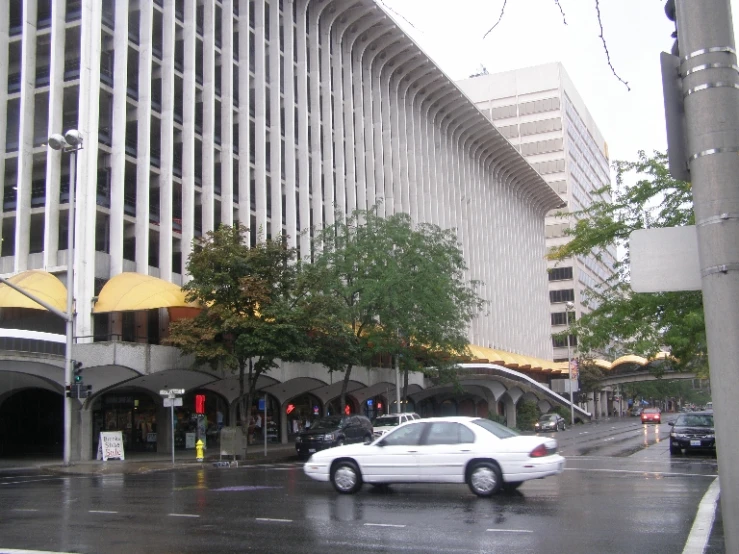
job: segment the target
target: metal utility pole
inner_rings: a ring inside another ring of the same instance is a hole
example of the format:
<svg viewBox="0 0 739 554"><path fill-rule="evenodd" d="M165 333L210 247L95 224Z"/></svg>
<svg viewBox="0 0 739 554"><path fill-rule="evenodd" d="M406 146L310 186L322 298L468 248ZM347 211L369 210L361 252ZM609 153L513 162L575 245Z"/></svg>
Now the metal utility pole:
<svg viewBox="0 0 739 554"><path fill-rule="evenodd" d="M739 76L729 0L675 0L677 35L685 119L686 153L692 185L710 370L712 397L714 407L722 516L727 552L739 552L739 467L733 459L739 450L739 435L735 430L739 415L739 402L735 401L739 386Z"/></svg>

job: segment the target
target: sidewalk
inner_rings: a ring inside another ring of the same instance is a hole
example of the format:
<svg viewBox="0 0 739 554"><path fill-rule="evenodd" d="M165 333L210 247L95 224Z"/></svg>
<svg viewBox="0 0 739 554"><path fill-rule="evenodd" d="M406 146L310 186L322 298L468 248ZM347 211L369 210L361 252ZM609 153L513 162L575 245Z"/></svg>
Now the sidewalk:
<svg viewBox="0 0 739 554"><path fill-rule="evenodd" d="M199 467L213 468L215 463L220 461L229 462L233 460L232 456L221 457L217 454L206 452L205 459L202 463L196 460L194 450L175 451L175 462L173 466L171 453L149 453L133 452L125 454L125 460L111 460L105 461L95 460L75 462L65 467L61 459L22 458L12 459L0 459L0 472L34 469L42 469L48 472L75 475L100 475L145 473L176 469L191 469ZM237 461L238 466L298 461L293 442L286 444L267 444L266 456L264 445L250 445L246 457Z"/></svg>

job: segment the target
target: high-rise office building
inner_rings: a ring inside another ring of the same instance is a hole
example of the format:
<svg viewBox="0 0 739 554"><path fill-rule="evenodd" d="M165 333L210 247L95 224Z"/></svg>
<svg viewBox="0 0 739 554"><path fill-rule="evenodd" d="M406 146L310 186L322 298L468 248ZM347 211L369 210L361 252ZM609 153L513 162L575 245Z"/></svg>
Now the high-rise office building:
<svg viewBox="0 0 739 554"><path fill-rule="evenodd" d="M234 422L238 387L208 372L193 372L171 347L161 345L171 316L167 309L95 311L96 300L110 279L128 271L182 285L193 240L222 224L241 223L249 227L252 242L284 232L305 258L310 254L310 231L346 213L381 203L381 213L408 212L413 220L456 229L469 267L467 278L481 281L479 293L491 303L468 330L471 343L538 358L494 358L537 373L542 384L551 374L552 347L549 334L544 234L546 214L561 204L561 199L446 76L372 0L29 0L0 3L0 173L4 180L0 274L10 276L37 269L64 278L68 264L73 262L75 307L74 356L85 363L85 382L93 385L93 394L75 409L75 449L89 457L98 429L128 429L130 443L145 447L150 433L130 431L166 421L158 391L179 382L189 395L206 394L206 405ZM64 343L64 321L48 313L10 303L0 309L0 372L11 377L0 382L1 409L12 415L23 401L16 390L50 392L49 407L65 392L60 358ZM312 417L337 397L338 389L327 371L289 363L278 376L259 383L284 441L291 428L286 416L304 409ZM373 376L357 378L351 394L355 411L393 385ZM48 148L48 136L77 128L85 142L75 156ZM67 239L71 172L75 170L74 260L69 260ZM505 392L498 387L480 402L498 402ZM508 398L512 412L525 391L517 391ZM167 445L164 424L155 442Z"/></svg>
<svg viewBox="0 0 739 554"><path fill-rule="evenodd" d="M463 91L560 196L567 204L567 208L553 210L547 214L545 231L547 249L566 243L569 239L563 232L575 222L572 216L559 217L558 213L580 211L599 196L595 192L611 184L608 147L596 124L561 63L552 63L493 74L482 74L457 82ZM595 291L611 275L616 256L615 249L608 249L599 260L591 254L557 262L548 262L548 270L551 331L555 335L566 330L568 317L567 302L575 303L570 318L586 313L594 307L596 301L587 295L589 291ZM568 356L566 339L553 338L554 360L566 361ZM572 336L570 346L576 348L576 337Z"/></svg>

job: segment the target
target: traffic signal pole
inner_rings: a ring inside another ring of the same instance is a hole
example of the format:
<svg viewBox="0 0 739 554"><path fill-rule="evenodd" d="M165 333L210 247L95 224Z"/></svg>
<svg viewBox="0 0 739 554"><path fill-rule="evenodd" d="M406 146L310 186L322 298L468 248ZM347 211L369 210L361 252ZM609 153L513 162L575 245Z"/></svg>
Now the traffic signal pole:
<svg viewBox="0 0 739 554"><path fill-rule="evenodd" d="M713 405L714 409L720 488L720 497L726 552L739 552L739 464L734 463L739 448L739 436L736 432L736 423L739 419L739 247L739 76L729 0L676 0L676 20L685 115L686 151L692 185L698 244Z"/></svg>

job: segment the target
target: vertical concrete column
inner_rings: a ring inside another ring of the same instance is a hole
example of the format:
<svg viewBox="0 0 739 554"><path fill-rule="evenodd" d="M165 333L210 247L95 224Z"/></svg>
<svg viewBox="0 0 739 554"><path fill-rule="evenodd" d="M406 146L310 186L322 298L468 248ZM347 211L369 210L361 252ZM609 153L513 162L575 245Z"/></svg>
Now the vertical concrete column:
<svg viewBox="0 0 739 554"><path fill-rule="evenodd" d="M322 46L319 59L320 67L321 108L322 164L323 211L326 225L334 224L336 207L334 203L335 198L334 159L333 147L334 143L334 129L331 96L332 92L331 69L331 51L334 46L334 42L332 30L334 21L338 16L338 11L335 7L321 17L318 28L321 38ZM314 196L316 191L314 186Z"/></svg>
<svg viewBox="0 0 739 554"><path fill-rule="evenodd" d="M128 18L129 4L127 0L115 4L115 27L113 39L113 71L114 75L113 86L112 113L110 134L111 140L111 183L110 236L110 275L115 276L123 271L124 218L125 187L124 180L125 176L127 128L128 46ZM145 222L138 210L139 195L144 191L148 198L148 188L136 187L136 204L137 208L136 227L136 271L148 275L148 229L140 228L148 224L148 213ZM142 27L141 36L145 32Z"/></svg>
<svg viewBox="0 0 739 554"><path fill-rule="evenodd" d="M268 229L267 199L266 150L267 143L266 120L266 106L267 84L265 58L266 50L265 21L265 0L255 0L254 16L255 40L255 72L254 80L255 128L254 143L255 157L254 168L256 219L256 229L252 229L252 234L261 232L266 235L257 239L265 240ZM270 145L271 149L276 146Z"/></svg>
<svg viewBox="0 0 739 554"><path fill-rule="evenodd" d="M156 401L157 405L156 415L157 433L157 453L162 454L171 453L171 447L172 427L170 409L163 406L163 401L160 399Z"/></svg>
<svg viewBox="0 0 739 554"><path fill-rule="evenodd" d="M65 17L66 4L58 4L57 9L52 10L50 57L49 113L47 135L65 132L63 118L64 76L66 25ZM44 268L51 268L60 265L59 256L59 227L60 213L59 209L61 168L61 154L52 154L52 149L47 149L46 172L46 197L44 209L45 220L44 229L44 243L43 264ZM0 32L0 74L7 75L8 44L7 46L7 27ZM7 122L6 116L7 102L7 87L0 87L0 128L5 129ZM5 152L5 134L3 131L0 135L0 152ZM5 158L0 155L0 175L4 175ZM0 219L0 237L2 232L2 223Z"/></svg>
<svg viewBox="0 0 739 554"><path fill-rule="evenodd" d="M181 186L182 194L182 236L181 243L183 266L191 253L193 240L195 235L195 217L196 193L194 181L195 167L195 106L197 97L196 80L196 54L197 0L185 0L184 12L183 39L183 55L182 104L183 108L182 135L182 182ZM172 84L173 95L177 93ZM205 113L202 119L205 126Z"/></svg>
<svg viewBox="0 0 739 554"><path fill-rule="evenodd" d="M296 73L294 63L295 47L294 17L293 19L294 0L288 0L283 11L283 25L282 29L284 44L284 106L285 128L284 132L285 152L285 227L287 234L287 245L292 248L296 247L299 233L297 222L297 198L299 185L296 179L296 136L295 77ZM301 37L305 36L300 32Z"/></svg>
<svg viewBox="0 0 739 554"><path fill-rule="evenodd" d="M239 91L239 109L237 117L239 129L238 190L238 216L239 223L248 227L250 223L251 211L251 167L250 108L251 99L250 80L250 36L249 9L246 5L244 9L239 9L238 29L239 43L239 62L238 81L235 85Z"/></svg>
<svg viewBox="0 0 739 554"><path fill-rule="evenodd" d="M310 146L311 166L310 183L312 219L309 221L317 228L322 228L324 224L323 201L321 134L321 115L320 110L321 88L319 38L319 32L320 16L327 3L319 5L312 1L309 5L309 16L308 23L310 27L309 44L308 48L310 95L310 121L309 125L310 135L309 142Z"/></svg>
<svg viewBox="0 0 739 554"><path fill-rule="evenodd" d="M504 401L506 424L509 427L516 427L517 423L516 404L513 400L509 395L505 395Z"/></svg>
<svg viewBox="0 0 739 554"><path fill-rule="evenodd" d="M84 461L93 460L97 452L93 452L92 446L94 438L93 435L93 415L91 407L92 402L88 401L84 405L80 404L79 417L74 419L79 419L79 432L76 438L79 444L79 460ZM73 440L75 439L73 434Z"/></svg>
<svg viewBox="0 0 739 554"><path fill-rule="evenodd" d="M233 192L234 184L234 141L233 137L234 113L234 56L233 33L234 23L233 0L223 0L221 13L222 45L220 57L221 61L220 69L221 73L221 149L220 153L221 171L220 209L221 223L230 226L234 225L234 196Z"/></svg>
<svg viewBox="0 0 739 554"><path fill-rule="evenodd" d="M49 179L51 168L55 167L57 172L56 179L57 199L58 197L58 178L59 156L47 156L47 209L46 226L48 230L50 218L55 217L58 223L58 212L55 204L52 209L49 208L51 191L49 187ZM7 76L9 69L9 25L0 26L0 75ZM0 153L6 153L7 113L7 86L1 86L0 91L0 128L6 131L0 133ZM52 116L54 109L52 103L58 95L54 97L54 72L63 61L62 56L51 55L51 76L49 125L53 121ZM46 250L54 243L50 256L56 266L56 259L58 244L58 239L51 238L45 234L44 241L45 252L44 256L44 267L48 267ZM52 52L63 52L63 42L61 50L54 50L54 42L58 35L59 16L55 16L52 25ZM0 156L0 175L5 175L5 156ZM3 214L0 210L0 238L2 240ZM57 24L57 35L54 35L54 24ZM61 18L63 24L64 15L62 13ZM55 115L60 118L60 112ZM5 183L3 183L3 195ZM50 212L55 212L53 216Z"/></svg>
<svg viewBox="0 0 739 554"><path fill-rule="evenodd" d="M214 178L215 120L216 116L215 109L215 0L202 3L204 14L202 49L203 53L203 84L202 93L203 108L201 166L202 177L201 188L201 211L202 231L203 235L215 229L215 217Z"/></svg>
<svg viewBox="0 0 739 554"><path fill-rule="evenodd" d="M82 405L78 400L72 398L71 407L72 407L70 432L71 436L70 461L75 462L82 460L82 444L92 435L83 433L82 423L81 419Z"/></svg>
<svg viewBox="0 0 739 554"><path fill-rule="evenodd" d="M174 10L174 3L168 3L163 7L162 22L162 51L160 89L161 108L160 115L160 144L151 145L160 149L159 194L159 248L160 278L171 280L173 271L177 273L186 273L182 267L172 268L173 232L173 201L174 130L175 62L176 20ZM185 225L183 212L183 221L180 231L183 235L181 248L184 267L189 254L190 242L185 243L185 233L192 233L192 228ZM145 17L143 4L141 12L142 28L145 20L149 18L149 10L153 9L150 3L146 8L147 13ZM184 14L189 6L186 2Z"/></svg>
<svg viewBox="0 0 739 554"><path fill-rule="evenodd" d="M297 140L298 156L297 182L298 190L298 209L301 232L311 226L310 183L310 160L311 154L309 136L308 87L308 50L306 38L303 33L308 21L308 1L297 5L297 28L299 32L297 43L297 74L298 136ZM310 237L307 232L300 235L299 249L301 258L310 259Z"/></svg>
<svg viewBox="0 0 739 554"><path fill-rule="evenodd" d="M269 114L270 123L268 131L270 150L269 154L270 172L270 179L267 194L271 200L270 223L270 235L275 238L282 232L283 208L282 161L282 135L281 106L282 102L280 72L281 74L280 51L280 22L279 3L272 0L269 4L269 70L270 95ZM293 84L285 82L286 87Z"/></svg>
<svg viewBox="0 0 739 554"><path fill-rule="evenodd" d="M587 410L590 414L591 412L592 418L593 420L597 419L596 407L595 406L594 394L595 393L591 392L587 394Z"/></svg>
<svg viewBox="0 0 739 554"><path fill-rule="evenodd" d="M280 405L279 421L280 435L280 440L281 444L288 444L288 436L289 432L288 427L288 422L285 411L288 403L286 402Z"/></svg>
<svg viewBox="0 0 739 554"><path fill-rule="evenodd" d="M141 7L141 25L140 29L138 63L139 61L138 90L136 162L136 271L145 275L149 275L149 263L151 244L150 216L151 166L151 103L152 33L153 21L152 4ZM165 246L169 253L167 266L172 263L172 247L171 243ZM163 245L162 239L160 235L159 243L160 252ZM161 261L158 251L157 258Z"/></svg>
<svg viewBox="0 0 739 554"><path fill-rule="evenodd" d="M97 206L96 201L96 188L98 165L98 139L100 94L101 16L101 3L96 0L82 0L81 52L79 98L79 122L78 129L84 137L84 147L77 155L77 165L74 266L75 270L74 293L76 310L75 335L85 342L91 341L93 333L92 318L92 299L95 287L95 245Z"/></svg>
<svg viewBox="0 0 739 554"><path fill-rule="evenodd" d="M15 237L14 271L19 272L28 269L28 258L30 250L31 212L31 195L33 163L33 143L35 107L36 43L36 25L37 17L36 2L25 0L23 4L23 14L21 52L21 78L18 158L17 163Z"/></svg>

